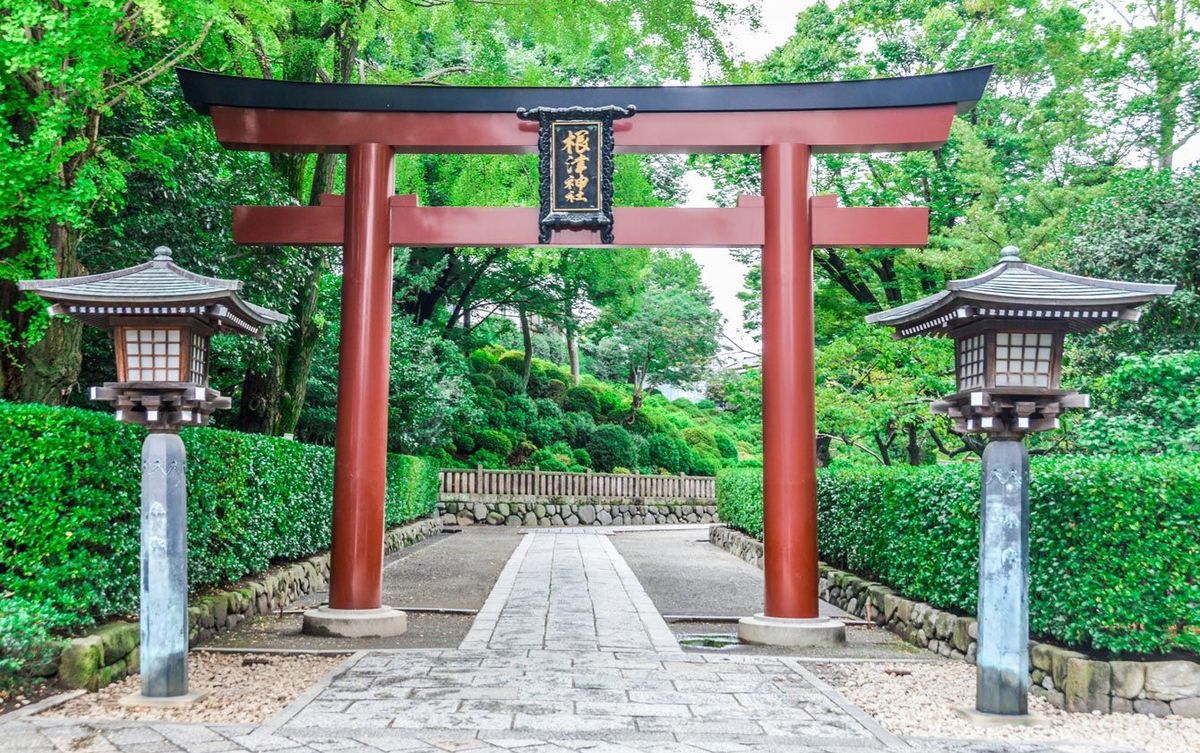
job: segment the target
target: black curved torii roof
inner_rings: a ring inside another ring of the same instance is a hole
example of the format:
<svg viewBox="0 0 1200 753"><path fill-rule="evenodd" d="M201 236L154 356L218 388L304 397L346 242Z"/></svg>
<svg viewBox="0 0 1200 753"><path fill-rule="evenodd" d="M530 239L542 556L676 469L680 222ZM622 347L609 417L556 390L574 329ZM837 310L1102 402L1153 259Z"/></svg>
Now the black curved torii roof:
<svg viewBox="0 0 1200 753"><path fill-rule="evenodd" d="M532 103L545 107L632 105L640 112L677 113L700 112L751 112L868 109L955 104L958 113L969 111L982 95L992 71L991 65L956 71L908 77L809 83L620 87L493 87L310 83L229 76L184 68L176 68L186 101L200 114L207 114L210 107L324 111L456 113L511 113Z"/></svg>

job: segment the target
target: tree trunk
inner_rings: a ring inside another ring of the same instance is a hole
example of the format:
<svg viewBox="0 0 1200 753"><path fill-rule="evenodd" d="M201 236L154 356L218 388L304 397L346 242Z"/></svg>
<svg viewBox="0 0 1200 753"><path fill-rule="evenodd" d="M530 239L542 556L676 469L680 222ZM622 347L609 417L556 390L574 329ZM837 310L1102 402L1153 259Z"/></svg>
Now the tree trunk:
<svg viewBox="0 0 1200 753"><path fill-rule="evenodd" d="M566 343L572 386L578 386L580 379L578 348L578 336L573 323L568 323L565 329Z"/></svg>
<svg viewBox="0 0 1200 753"><path fill-rule="evenodd" d="M15 380L10 377L5 379L6 393L24 402L38 402L61 406L66 403L71 391L77 384L82 361L80 346L83 325L76 321L56 317L51 320L45 333L37 343L21 349L18 356L20 368ZM75 276L84 273L78 259L79 233L71 227L54 223L49 229L51 247L54 255L56 277Z"/></svg>
<svg viewBox="0 0 1200 753"><path fill-rule="evenodd" d="M918 466L923 464L924 455L922 446L918 438L918 429L915 423L911 423L906 426L907 442L907 457L909 465L914 466Z"/></svg>
<svg viewBox="0 0 1200 753"><path fill-rule="evenodd" d="M831 445L833 437L828 435L821 434L817 436L816 449L816 461L818 467L827 467L831 460Z"/></svg>
<svg viewBox="0 0 1200 753"><path fill-rule="evenodd" d="M305 401L310 371L316 346L324 328L316 322L321 277L327 268L323 262L317 265L307 282L304 293L298 300L294 312L296 331L289 340L286 358L283 363L281 391L279 403L279 422L274 432L281 435L294 434Z"/></svg>
<svg viewBox="0 0 1200 753"><path fill-rule="evenodd" d="M532 342L532 335L530 326L529 317L523 306L518 308L524 354L521 377L523 386L527 388L531 371L532 351L533 347Z"/></svg>
<svg viewBox="0 0 1200 753"><path fill-rule="evenodd" d="M277 351L272 353L268 367L265 371L248 370L244 378L236 423L236 428L242 431L270 435L274 434L280 420L280 388L281 365L280 355Z"/></svg>

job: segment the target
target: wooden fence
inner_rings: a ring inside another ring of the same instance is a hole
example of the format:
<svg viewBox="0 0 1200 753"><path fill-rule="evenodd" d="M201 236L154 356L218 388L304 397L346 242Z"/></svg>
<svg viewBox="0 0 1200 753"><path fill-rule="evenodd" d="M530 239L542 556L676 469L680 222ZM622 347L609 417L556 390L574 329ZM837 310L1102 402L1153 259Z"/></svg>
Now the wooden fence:
<svg viewBox="0 0 1200 753"><path fill-rule="evenodd" d="M486 495L491 496L582 497L601 499L692 499L716 500L715 478L708 476L688 476L552 472L536 470L493 470L478 468L473 470L445 469L440 472L440 492L442 496Z"/></svg>

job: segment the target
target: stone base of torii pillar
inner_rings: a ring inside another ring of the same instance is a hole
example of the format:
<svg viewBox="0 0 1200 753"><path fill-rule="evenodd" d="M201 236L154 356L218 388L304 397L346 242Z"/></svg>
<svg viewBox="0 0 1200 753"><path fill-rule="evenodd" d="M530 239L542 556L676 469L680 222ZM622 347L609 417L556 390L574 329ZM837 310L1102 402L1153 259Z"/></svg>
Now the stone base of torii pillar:
<svg viewBox="0 0 1200 753"><path fill-rule="evenodd" d="M789 647L812 647L840 645L845 643L845 624L829 617L805 618L779 618L766 616L760 613L753 616L740 619L738 625L738 636L743 643Z"/></svg>
<svg viewBox="0 0 1200 753"><path fill-rule="evenodd" d="M393 637L405 634L407 627L407 617L404 611L385 606L373 609L334 609L326 606L306 611L303 616L302 632L307 635L330 637L357 638L374 638Z"/></svg>

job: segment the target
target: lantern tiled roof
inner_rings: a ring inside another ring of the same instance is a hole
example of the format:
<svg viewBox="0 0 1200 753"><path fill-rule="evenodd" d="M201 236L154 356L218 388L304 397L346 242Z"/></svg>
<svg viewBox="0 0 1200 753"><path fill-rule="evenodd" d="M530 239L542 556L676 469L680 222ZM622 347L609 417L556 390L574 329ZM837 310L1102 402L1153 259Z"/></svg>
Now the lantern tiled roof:
<svg viewBox="0 0 1200 753"><path fill-rule="evenodd" d="M866 322L896 327L896 337L944 334L973 320L1014 318L1062 320L1067 331L1084 331L1114 320L1136 320L1140 314L1135 307L1157 296L1173 293L1175 285L1128 282L1085 277L1042 268L1022 260L1016 247L1010 246L1001 250L1001 261L995 266L972 278L947 282L945 290L902 306L868 315Z"/></svg>
<svg viewBox="0 0 1200 753"><path fill-rule="evenodd" d="M54 303L51 313L69 316L99 327L109 328L111 317L134 316L193 316L205 320L219 331L257 336L265 325L287 321L286 315L246 302L239 294L243 284L239 281L202 276L179 267L172 261L170 248L159 246L150 261L129 268L105 273L61 279L20 281L20 289L34 292Z"/></svg>

